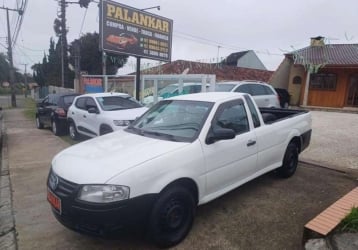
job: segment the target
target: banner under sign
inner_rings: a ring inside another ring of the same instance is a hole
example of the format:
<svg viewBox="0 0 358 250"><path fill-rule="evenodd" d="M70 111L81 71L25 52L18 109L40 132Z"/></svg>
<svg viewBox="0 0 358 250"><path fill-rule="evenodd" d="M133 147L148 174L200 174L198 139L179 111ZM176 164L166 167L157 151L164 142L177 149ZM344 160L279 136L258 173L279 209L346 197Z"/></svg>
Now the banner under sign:
<svg viewBox="0 0 358 250"><path fill-rule="evenodd" d="M121 4L111 1L103 0L100 10L100 49L106 52L118 54L125 54L133 56L146 58L163 61L171 61L171 55L173 22L172 20Z"/></svg>

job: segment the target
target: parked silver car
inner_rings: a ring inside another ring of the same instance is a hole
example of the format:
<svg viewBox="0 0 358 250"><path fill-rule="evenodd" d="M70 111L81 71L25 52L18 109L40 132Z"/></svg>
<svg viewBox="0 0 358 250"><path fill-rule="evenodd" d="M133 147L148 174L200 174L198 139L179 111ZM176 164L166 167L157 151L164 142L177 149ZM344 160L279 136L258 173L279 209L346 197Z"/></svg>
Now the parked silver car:
<svg viewBox="0 0 358 250"><path fill-rule="evenodd" d="M216 83L215 92L238 92L247 93L251 95L259 107L269 107L280 108L279 96L275 90L272 86L264 82L244 80L246 81L221 82Z"/></svg>

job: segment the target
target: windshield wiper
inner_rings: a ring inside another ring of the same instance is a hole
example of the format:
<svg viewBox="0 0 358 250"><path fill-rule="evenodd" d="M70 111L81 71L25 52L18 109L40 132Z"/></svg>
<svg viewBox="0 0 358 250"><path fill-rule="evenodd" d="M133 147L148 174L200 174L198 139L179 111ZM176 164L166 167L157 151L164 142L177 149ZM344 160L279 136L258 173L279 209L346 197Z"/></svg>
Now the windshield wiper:
<svg viewBox="0 0 358 250"><path fill-rule="evenodd" d="M199 130L199 124L195 123L181 123L183 124L167 125L154 127L153 129L164 130L176 130L187 129L191 129L197 131Z"/></svg>
<svg viewBox="0 0 358 250"><path fill-rule="evenodd" d="M159 137L163 137L172 141L178 141L174 135L161 133L154 131L142 130L141 129L142 135L153 135Z"/></svg>

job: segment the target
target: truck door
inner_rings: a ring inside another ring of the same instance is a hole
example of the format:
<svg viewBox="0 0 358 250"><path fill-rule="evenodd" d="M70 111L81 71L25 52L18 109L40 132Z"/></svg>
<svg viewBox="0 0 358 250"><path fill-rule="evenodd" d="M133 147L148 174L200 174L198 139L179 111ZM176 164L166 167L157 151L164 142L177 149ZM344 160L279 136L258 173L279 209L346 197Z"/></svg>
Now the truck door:
<svg viewBox="0 0 358 250"><path fill-rule="evenodd" d="M256 172L257 156L257 149L256 136L254 130L250 130L249 122L243 100L236 100L222 104L218 109L212 121L210 131L216 127L226 128L234 130L236 135L235 138L227 140L220 140L209 144L204 142L203 149L207 167L207 172L206 176L207 184L206 194L214 193L227 187L232 185L236 185L244 179L250 176Z"/></svg>

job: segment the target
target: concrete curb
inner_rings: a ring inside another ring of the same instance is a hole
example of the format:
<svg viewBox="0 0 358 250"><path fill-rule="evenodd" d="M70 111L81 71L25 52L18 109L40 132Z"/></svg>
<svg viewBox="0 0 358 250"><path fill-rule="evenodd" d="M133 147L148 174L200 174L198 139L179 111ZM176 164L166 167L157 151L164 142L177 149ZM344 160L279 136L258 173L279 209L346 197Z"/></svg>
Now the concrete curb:
<svg viewBox="0 0 358 250"><path fill-rule="evenodd" d="M358 180L358 169L350 169L327 164L323 165L321 163L311 160L306 159L302 159L298 161L304 164L311 165L317 167L328 169L342 173L346 174L350 176L356 180Z"/></svg>
<svg viewBox="0 0 358 250"><path fill-rule="evenodd" d="M0 249L18 250L16 238L17 233L16 233L12 202L12 197L10 175L8 163L8 154L6 130L5 126L2 111L0 117L1 121L0 123L1 127L0 142L2 147L1 150L0 180Z"/></svg>

